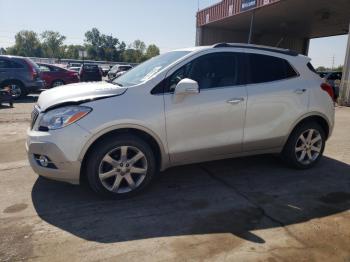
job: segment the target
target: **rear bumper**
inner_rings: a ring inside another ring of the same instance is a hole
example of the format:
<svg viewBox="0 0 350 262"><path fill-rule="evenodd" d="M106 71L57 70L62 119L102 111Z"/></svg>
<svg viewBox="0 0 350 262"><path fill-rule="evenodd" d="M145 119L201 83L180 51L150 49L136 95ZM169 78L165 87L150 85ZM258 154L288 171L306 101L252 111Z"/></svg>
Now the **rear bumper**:
<svg viewBox="0 0 350 262"><path fill-rule="evenodd" d="M45 88L45 81L43 80L35 80L37 81L33 81L27 84L26 88L28 92L32 92L39 91L41 89Z"/></svg>

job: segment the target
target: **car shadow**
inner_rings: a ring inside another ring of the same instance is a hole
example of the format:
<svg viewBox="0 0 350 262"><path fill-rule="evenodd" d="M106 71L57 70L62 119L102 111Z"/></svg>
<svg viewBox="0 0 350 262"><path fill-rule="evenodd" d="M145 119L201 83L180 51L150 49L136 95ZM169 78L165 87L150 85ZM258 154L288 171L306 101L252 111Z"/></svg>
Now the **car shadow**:
<svg viewBox="0 0 350 262"><path fill-rule="evenodd" d="M311 219L324 217L350 209L350 165L326 157L313 169L299 171L287 168L272 156L260 156L239 159L233 159L173 168L161 174L154 182L152 187L134 198L117 201L102 200L84 187L79 187L38 178L32 189L32 200L37 213L42 219L50 224L86 240L107 243L160 237L220 233L231 233L243 239L256 243L262 243L266 241L251 232L255 230L279 227L305 222Z"/></svg>
<svg viewBox="0 0 350 262"><path fill-rule="evenodd" d="M26 97L14 100L13 99L14 104L18 104L31 103L36 103L38 99L38 95L30 95L26 96Z"/></svg>

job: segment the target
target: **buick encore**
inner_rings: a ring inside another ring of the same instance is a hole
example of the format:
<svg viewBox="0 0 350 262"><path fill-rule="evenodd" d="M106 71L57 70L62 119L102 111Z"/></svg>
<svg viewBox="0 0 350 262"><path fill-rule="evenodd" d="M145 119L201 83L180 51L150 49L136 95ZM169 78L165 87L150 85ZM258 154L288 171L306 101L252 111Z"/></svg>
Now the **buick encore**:
<svg viewBox="0 0 350 262"><path fill-rule="evenodd" d="M57 87L41 94L32 114L32 120L26 144L30 163L35 172L44 177L76 184L86 180L94 191L104 196L115 198L129 197L139 192L147 186L158 172L174 166L213 160L260 154L279 154L287 164L298 169L312 168L321 158L326 142L332 132L334 124L334 95L331 86L323 82L312 66L309 58L287 50L261 46L223 43L208 47L198 47L169 52L144 62L112 82L83 83Z"/></svg>

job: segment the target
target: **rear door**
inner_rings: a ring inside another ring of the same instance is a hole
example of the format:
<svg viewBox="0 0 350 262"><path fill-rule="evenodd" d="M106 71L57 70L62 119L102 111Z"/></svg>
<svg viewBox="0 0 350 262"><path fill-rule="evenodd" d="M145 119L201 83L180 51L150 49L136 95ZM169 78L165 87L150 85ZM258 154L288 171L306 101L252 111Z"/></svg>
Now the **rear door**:
<svg viewBox="0 0 350 262"><path fill-rule="evenodd" d="M244 134L243 150L247 152L251 151L271 149L281 147L293 124L298 118L307 112L308 102L308 87L309 83L301 78L298 73L285 58L271 55L255 53L247 53L246 58L248 67L246 71L249 72L247 87L248 97L246 119Z"/></svg>

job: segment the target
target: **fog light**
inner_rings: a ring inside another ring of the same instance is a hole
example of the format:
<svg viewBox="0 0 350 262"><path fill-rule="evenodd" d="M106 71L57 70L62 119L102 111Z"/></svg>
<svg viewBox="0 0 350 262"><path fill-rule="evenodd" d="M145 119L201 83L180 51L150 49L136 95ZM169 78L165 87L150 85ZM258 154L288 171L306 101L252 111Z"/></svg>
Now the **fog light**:
<svg viewBox="0 0 350 262"><path fill-rule="evenodd" d="M44 155L40 155L38 159L39 162L41 166L46 167L48 167L49 163L49 159L45 156Z"/></svg>

